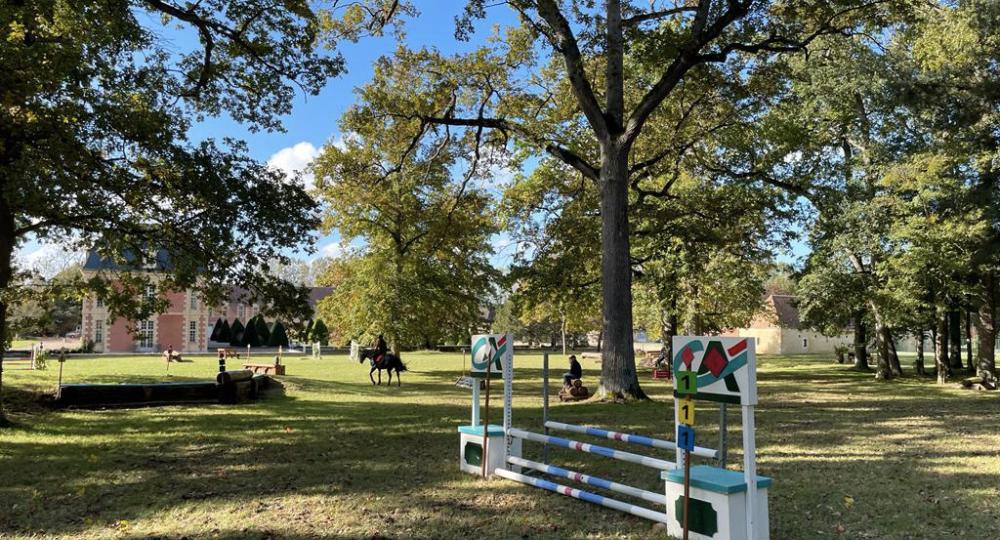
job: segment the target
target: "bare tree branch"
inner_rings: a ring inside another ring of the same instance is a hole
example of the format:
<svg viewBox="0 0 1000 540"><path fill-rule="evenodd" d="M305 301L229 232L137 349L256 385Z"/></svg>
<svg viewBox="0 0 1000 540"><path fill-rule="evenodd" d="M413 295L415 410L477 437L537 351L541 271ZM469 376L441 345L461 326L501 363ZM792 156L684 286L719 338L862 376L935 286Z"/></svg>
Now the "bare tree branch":
<svg viewBox="0 0 1000 540"><path fill-rule="evenodd" d="M607 140L609 136L609 130L603 113L585 71L583 58L576 39L569 23L562 13L560 8L555 0L538 0L537 7L539 14L546 22L553 31L558 40L557 50L563 56L571 86L581 108L589 123L597 136L601 140Z"/></svg>

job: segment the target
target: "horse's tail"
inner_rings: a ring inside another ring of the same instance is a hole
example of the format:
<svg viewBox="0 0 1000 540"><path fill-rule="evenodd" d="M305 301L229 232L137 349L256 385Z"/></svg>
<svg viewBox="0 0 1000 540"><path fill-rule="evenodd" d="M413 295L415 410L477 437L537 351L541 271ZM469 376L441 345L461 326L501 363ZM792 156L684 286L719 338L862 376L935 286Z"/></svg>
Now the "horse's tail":
<svg viewBox="0 0 1000 540"><path fill-rule="evenodd" d="M398 363L398 370L399 372L408 371L406 364L402 361L401 357L397 357Z"/></svg>

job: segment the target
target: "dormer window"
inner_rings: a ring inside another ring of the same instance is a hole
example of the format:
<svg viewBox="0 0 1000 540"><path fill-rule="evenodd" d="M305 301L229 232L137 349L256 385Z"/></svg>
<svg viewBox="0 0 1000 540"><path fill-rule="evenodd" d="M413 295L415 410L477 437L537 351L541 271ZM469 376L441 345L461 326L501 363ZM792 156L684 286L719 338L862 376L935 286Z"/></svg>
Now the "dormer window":
<svg viewBox="0 0 1000 540"><path fill-rule="evenodd" d="M155 286L150 284L146 286L144 294L144 299L148 301L153 301L156 297L156 290Z"/></svg>
<svg viewBox="0 0 1000 540"><path fill-rule="evenodd" d="M152 271L159 270L158 258L159 250L157 249L153 249L147 254L147 258L145 263L142 267L146 270L150 270Z"/></svg>

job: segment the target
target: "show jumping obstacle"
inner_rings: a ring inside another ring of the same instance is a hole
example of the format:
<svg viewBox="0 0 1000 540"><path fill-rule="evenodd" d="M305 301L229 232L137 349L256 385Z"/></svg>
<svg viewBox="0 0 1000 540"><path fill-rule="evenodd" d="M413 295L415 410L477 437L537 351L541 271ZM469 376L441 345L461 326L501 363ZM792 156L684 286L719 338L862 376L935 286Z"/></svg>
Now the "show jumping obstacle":
<svg viewBox="0 0 1000 540"><path fill-rule="evenodd" d="M716 401L722 404L719 449L693 446L694 405L675 389L675 431L681 444L654 437L549 420L548 385L548 355L544 354L543 377L543 434L512 427L510 414L513 353L502 346L511 342L509 335L473 336L471 375L482 377L483 368L496 366L503 373L504 393L504 426L480 426L478 385L473 385L472 426L461 426L460 463L462 470L472 473L497 476L666 524L671 534L692 538L718 540L765 540L769 538L767 515L767 490L771 479L755 476L753 433L744 433L745 473L725 469L726 437L724 418L725 402L744 405L744 426L753 426L752 411L756 400L755 357L747 341L736 338L683 338L675 342L674 372L697 387L687 392L695 398ZM560 447L656 469L665 484L664 492L658 493L548 464L548 446ZM589 436L676 453L673 461L550 435L550 430ZM666 510L653 509L535 477L534 473L563 478L651 503ZM532 461L521 456L521 441L543 443L543 462ZM705 466L690 467L690 456L714 460L723 467ZM683 406L689 408L680 417L676 411ZM756 484L756 489L746 489L749 484Z"/></svg>

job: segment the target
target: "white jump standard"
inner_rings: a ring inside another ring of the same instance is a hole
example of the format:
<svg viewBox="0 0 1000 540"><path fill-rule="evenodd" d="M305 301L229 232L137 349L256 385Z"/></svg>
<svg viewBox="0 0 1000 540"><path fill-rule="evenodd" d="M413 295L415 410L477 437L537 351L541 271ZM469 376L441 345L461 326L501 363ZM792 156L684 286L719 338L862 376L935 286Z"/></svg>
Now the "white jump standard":
<svg viewBox="0 0 1000 540"><path fill-rule="evenodd" d="M502 374L504 387L503 425L484 426L479 413L479 384L472 384L473 399L471 425L460 427L460 468L472 474L486 473L665 524L670 535L681 536L686 519L691 539L700 540L769 540L767 495L771 480L756 475L753 423L753 409L756 402L756 364L752 340L741 338L702 337L675 337L673 344L675 382L675 437L683 431L685 438L677 442L637 434L553 421L548 418L548 354L544 359L543 422L544 434L513 427L511 418L513 359L510 334L473 336L471 376L478 377L489 368ZM694 445L694 404L692 400L706 400L740 405L743 413L744 471L735 471L704 465L689 467L686 485L684 455L723 462L725 458L725 436L723 430L719 450ZM548 447L559 447L656 469L657 479L664 481L664 491L659 493L552 465L548 461ZM676 459L665 459L550 435L550 431L560 431L605 439L671 453ZM540 478L538 474L567 479L654 505L653 509ZM522 458L522 440L543 444L543 462ZM487 455L488 463L483 463L483 454Z"/></svg>

